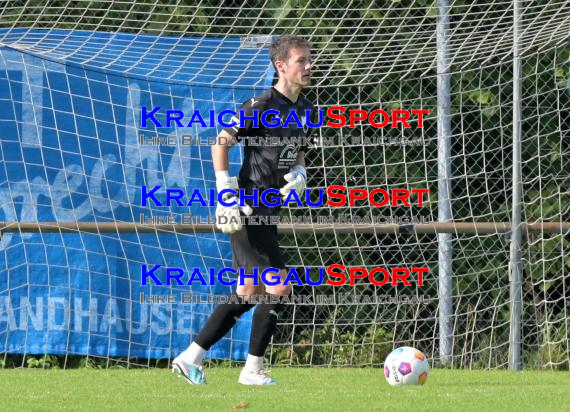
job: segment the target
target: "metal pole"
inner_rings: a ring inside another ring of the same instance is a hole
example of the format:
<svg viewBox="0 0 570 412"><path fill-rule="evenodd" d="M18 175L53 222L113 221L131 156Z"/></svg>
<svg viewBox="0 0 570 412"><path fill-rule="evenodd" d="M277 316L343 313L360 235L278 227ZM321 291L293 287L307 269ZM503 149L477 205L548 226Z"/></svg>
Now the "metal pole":
<svg viewBox="0 0 570 412"><path fill-rule="evenodd" d="M353 225L349 224L278 224L279 231L288 234L299 233L306 234L323 233L356 234L363 233L372 234L376 233L389 234L473 234L477 235L490 234L510 234L512 229L511 222L436 222L431 223L412 225L380 224ZM208 223L169 224L157 223L126 222L122 221L108 222L98 222L56 221L34 222L0 221L0 233L109 233L183 233L187 234L198 233L211 233L220 232L214 224ZM521 230L536 233L545 233L566 234L570 229L570 222L549 222L521 223Z"/></svg>
<svg viewBox="0 0 570 412"><path fill-rule="evenodd" d="M514 0L513 25L513 155L512 208L512 234L510 246L509 278L510 284L510 324L509 347L509 366L511 370L522 370L521 353L521 330L522 308L522 252L521 197L522 190L521 161L521 65L519 53L520 21L521 17L520 10L520 0Z"/></svg>
<svg viewBox="0 0 570 412"><path fill-rule="evenodd" d="M438 110L437 114L438 130L438 222L452 222L450 179L451 175L451 124L450 120L451 92L451 79L448 48L449 22L449 0L438 0L437 35L437 96ZM452 262L453 254L451 233L439 233L438 238L439 255L438 259L439 271L439 286L438 290L439 306L439 334L440 340L439 349L440 359L443 364L451 365L453 349L453 318L452 277Z"/></svg>

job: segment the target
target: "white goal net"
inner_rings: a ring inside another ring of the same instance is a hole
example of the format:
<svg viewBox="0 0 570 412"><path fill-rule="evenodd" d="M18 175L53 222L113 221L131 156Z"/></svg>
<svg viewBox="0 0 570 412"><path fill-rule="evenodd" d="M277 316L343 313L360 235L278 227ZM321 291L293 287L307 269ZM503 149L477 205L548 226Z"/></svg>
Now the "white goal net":
<svg viewBox="0 0 570 412"><path fill-rule="evenodd" d="M141 146L141 136L192 136L204 140L219 133L219 126L141 127L141 107L200 111L233 109L271 85L274 77L266 46L274 36L290 33L306 37L313 44L314 79L305 96L321 109L339 105L354 110L430 110L421 129L413 118L409 128L376 128L362 123L353 128L319 128L322 145L307 152L308 188L321 190L333 185L367 189L430 189L423 206L375 208L358 202L354 206L310 208L303 206L284 208L282 216L341 219L354 229L320 231L313 225L282 231L282 245L290 267L318 269L333 264L367 268L430 267L422 285L377 287L363 280L352 286L297 286L294 293L307 301L288 306L269 353L274 365L380 366L394 346L410 345L420 348L434 362L469 368L507 368L513 343L520 348L524 368L570 368L570 110L570 2L549 0L505 1L436 1L274 0L245 2L181 1L13 1L0 4L0 349L3 365L75 365L85 361L151 366L172 358L188 345L211 312L212 304L179 302L182 292L200 296L229 293L228 286L141 285L141 265L203 269L230 266L231 252L227 236L211 232L91 230L57 230L58 223L139 224L142 215L148 218L214 215L215 207L141 205L141 185L205 191L216 184L208 145ZM510 289L510 226L514 208L513 185L521 183L521 221L526 225L520 249L522 266L520 340L510 337L513 298ZM247 351L251 313L209 353L215 359L243 360ZM520 183L513 177L515 104L520 103ZM375 230L353 222L372 216L400 224L397 231ZM140 303L141 295L178 295L178 303ZM415 221L452 223L447 235L423 229ZM520 63L520 99L516 103L513 77L516 57ZM26 223L49 222L53 230L24 229ZM242 154L234 150L230 168L237 172ZM517 31L513 12L517 3L520 13ZM460 224L491 224L466 230ZM164 125L167 119L162 111L155 117ZM543 223L550 223L549 230L535 230ZM442 147L443 134L451 144Z"/></svg>

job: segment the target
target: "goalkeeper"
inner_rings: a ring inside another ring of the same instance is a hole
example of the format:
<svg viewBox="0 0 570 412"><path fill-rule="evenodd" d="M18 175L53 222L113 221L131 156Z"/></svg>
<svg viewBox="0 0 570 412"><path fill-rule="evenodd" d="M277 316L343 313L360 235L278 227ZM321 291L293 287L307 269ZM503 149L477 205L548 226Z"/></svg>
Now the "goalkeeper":
<svg viewBox="0 0 570 412"><path fill-rule="evenodd" d="M244 110L246 117L242 128L239 124L239 119L234 117L232 121L238 123L233 127L224 129L220 134L228 141L243 138L245 147L244 158L238 178L228 175L228 145L217 144L211 148L218 192L224 189L244 189L248 195L253 193L252 189L258 189L258 195L269 188L278 189L285 198L293 189L300 195L305 188L306 178L304 155L304 147L291 145L273 146L249 145L247 137L278 137L283 138L308 137L308 127L300 128L294 123L289 127L266 128L259 118L258 128L254 126L252 118L255 109L259 117L267 110L276 110L280 115L268 115L268 122L283 122L292 110L306 125L306 110L315 111L314 106L300 94L303 87L309 85L312 65L309 43L302 38L285 34L271 44L270 57L278 75L278 81L274 87L244 103L239 110ZM218 222L217 226L222 232L231 234L234 269L244 268L245 273L253 273L253 268L258 268L260 273L265 269L271 267L280 269L281 283L273 286L265 285L261 282L256 287L252 278L246 278L243 286L238 284L236 294L249 296L261 294L286 295L291 293L291 285L282 285L286 275L285 265L277 239L277 227L273 225L257 225L245 224L243 229L240 221L240 209L237 205L229 207L218 204L216 212ZM218 305L204 326L190 346L173 360L173 370L193 384L207 383L201 364L204 354L234 326L239 317L254 307L248 300L239 299L239 303L227 303ZM254 312L247 360L239 378L239 383L247 385L271 385L277 383L266 374L263 365L264 355L276 327L281 304L260 303ZM260 216L273 216L279 213L279 207L266 207L260 200L259 207L252 208L248 206L241 209L242 213ZM220 224L219 216L236 217L226 224ZM229 193L226 202L239 201L236 195Z"/></svg>

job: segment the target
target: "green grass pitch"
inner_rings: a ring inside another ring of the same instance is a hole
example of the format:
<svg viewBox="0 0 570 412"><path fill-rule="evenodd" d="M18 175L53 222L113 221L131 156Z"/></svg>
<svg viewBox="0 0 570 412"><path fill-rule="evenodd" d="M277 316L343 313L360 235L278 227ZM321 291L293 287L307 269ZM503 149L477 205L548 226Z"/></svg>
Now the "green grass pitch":
<svg viewBox="0 0 570 412"><path fill-rule="evenodd" d="M165 369L136 370L118 369L102 370L84 369L62 370L13 369L0 371L0 411L88 410L93 411L233 411L237 410L254 411L454 411L570 411L570 372L531 371L517 372L497 371L431 370L427 383L417 387L391 387L385 382L382 369L290 368L277 368L272 370L272 375L280 384L270 387L244 387L237 383L240 368L212 368L207 370L208 385L192 386Z"/></svg>

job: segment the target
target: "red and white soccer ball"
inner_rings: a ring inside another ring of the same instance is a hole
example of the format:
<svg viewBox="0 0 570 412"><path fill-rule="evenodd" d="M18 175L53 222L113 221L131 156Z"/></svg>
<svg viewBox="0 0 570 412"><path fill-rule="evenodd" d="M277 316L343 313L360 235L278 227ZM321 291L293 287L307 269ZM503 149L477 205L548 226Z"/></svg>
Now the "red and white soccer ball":
<svg viewBox="0 0 570 412"><path fill-rule="evenodd" d="M428 375L429 365L426 356L420 351L412 347L399 347L391 352L386 358L384 366L384 374L387 381L390 385L423 385L427 379Z"/></svg>

